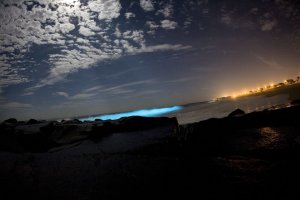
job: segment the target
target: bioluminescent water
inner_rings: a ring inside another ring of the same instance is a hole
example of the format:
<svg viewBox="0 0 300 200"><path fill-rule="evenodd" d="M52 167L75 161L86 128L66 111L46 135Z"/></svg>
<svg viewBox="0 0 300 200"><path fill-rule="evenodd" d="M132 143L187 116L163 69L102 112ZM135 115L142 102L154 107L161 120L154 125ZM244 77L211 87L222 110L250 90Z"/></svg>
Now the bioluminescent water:
<svg viewBox="0 0 300 200"><path fill-rule="evenodd" d="M121 113L111 114L95 116L80 118L81 121L93 121L97 119L106 120L114 120L119 119L123 117L137 116L148 117L156 117L164 115L168 113L175 112L180 110L184 107L180 106L174 106L170 107L160 108L146 109L133 111Z"/></svg>

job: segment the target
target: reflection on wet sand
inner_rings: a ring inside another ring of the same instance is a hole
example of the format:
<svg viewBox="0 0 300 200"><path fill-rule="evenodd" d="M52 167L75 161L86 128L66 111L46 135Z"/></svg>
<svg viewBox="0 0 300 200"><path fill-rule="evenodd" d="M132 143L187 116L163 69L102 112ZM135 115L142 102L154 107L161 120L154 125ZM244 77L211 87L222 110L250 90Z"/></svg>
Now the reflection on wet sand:
<svg viewBox="0 0 300 200"><path fill-rule="evenodd" d="M265 127L258 129L259 134L263 137L257 142L259 143L258 145L262 147L271 148L275 148L279 143L282 139L282 136L279 131L272 127Z"/></svg>

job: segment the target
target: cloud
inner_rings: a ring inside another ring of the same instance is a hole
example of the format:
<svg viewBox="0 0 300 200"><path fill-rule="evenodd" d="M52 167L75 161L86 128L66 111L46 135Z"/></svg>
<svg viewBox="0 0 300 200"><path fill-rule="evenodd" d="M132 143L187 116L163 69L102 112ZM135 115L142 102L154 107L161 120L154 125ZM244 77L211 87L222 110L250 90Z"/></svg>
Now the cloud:
<svg viewBox="0 0 300 200"><path fill-rule="evenodd" d="M161 22L161 26L162 28L167 30L174 29L177 27L177 22L169 20L162 20Z"/></svg>
<svg viewBox="0 0 300 200"><path fill-rule="evenodd" d="M58 92L54 93L54 95L63 96L71 102L76 101L83 101L88 100L88 101L93 99L97 96L101 94L102 95L122 95L134 92L134 90L129 88L133 86L152 84L156 83L156 81L152 79L148 79L150 80L135 81L118 85L114 86L106 86L98 85L88 88L85 89L76 94L72 95L69 94L65 92Z"/></svg>
<svg viewBox="0 0 300 200"><path fill-rule="evenodd" d="M123 33L123 38L127 39L131 39L132 40L138 44L143 45L145 42L144 38L143 31L139 30L134 30L132 31L127 31Z"/></svg>
<svg viewBox="0 0 300 200"><path fill-rule="evenodd" d="M157 11L158 15L159 14L161 13L165 18L169 18L172 17L174 10L172 5L171 4L167 4L163 9Z"/></svg>
<svg viewBox="0 0 300 200"><path fill-rule="evenodd" d="M156 44L149 45L146 38L144 30L132 29L129 27L125 29L117 23L111 22L119 17L122 8L119 0L92 0L84 3L78 0L71 1L53 0L40 0L33 6L29 6L30 2L23 0L5 0L0 3L0 45L2 54L0 56L0 70L1 74L0 87L32 81L38 82L37 84L27 89L25 94L31 94L35 90L42 87L55 84L64 80L69 74L78 72L79 70L88 69L106 60L114 60L127 55L134 55L140 53L159 51L178 50L183 50L191 47L178 44ZM50 46L54 51L45 55L50 68L46 77L40 77L40 80L33 79L37 76L29 76L20 65L19 60L25 63L33 62L26 66L33 66L38 65L40 61L36 61L33 57L32 47L42 47L42 45ZM158 28L173 29L177 26L176 22L168 20L163 20L160 26L153 21L146 22L149 29L148 33L153 32ZM155 9L152 1L141 0L140 4L147 12ZM166 5L162 13L168 17L171 12L171 7ZM134 17L135 13L127 12L124 16L128 18Z"/></svg>
<svg viewBox="0 0 300 200"><path fill-rule="evenodd" d="M153 5L152 0L140 0L140 5L144 11L145 10L146 12L153 11L154 10L154 6Z"/></svg>
<svg viewBox="0 0 300 200"><path fill-rule="evenodd" d="M256 56L257 59L261 61L261 62L265 64L270 68L274 69L275 70L284 70L287 69L275 61L274 60L270 60L266 59L265 58L260 56Z"/></svg>
<svg viewBox="0 0 300 200"><path fill-rule="evenodd" d="M65 92L57 92L54 94L67 98L69 97L69 94Z"/></svg>
<svg viewBox="0 0 300 200"><path fill-rule="evenodd" d="M97 95L99 93L91 93L95 91L93 90L89 90L91 91L86 91L86 92L84 91L80 93L70 96L68 93L64 92L57 92L53 94L56 95L61 96L69 100L83 100L90 99L92 97Z"/></svg>
<svg viewBox="0 0 300 200"><path fill-rule="evenodd" d="M91 42L89 40L81 38L77 38L76 41L78 43L83 44L87 44L87 45Z"/></svg>
<svg viewBox="0 0 300 200"><path fill-rule="evenodd" d="M140 42L141 47L137 48L133 46L126 40L121 40L123 50L117 49L113 49L114 51L110 52L106 52L95 48L90 46L78 47L86 50L85 54L79 50L63 50L64 54L51 55L49 61L56 65L51 69L47 78L43 79L40 83L33 87L28 89L31 91L43 87L47 85L52 85L58 82L63 80L68 74L76 72L81 69L86 69L94 66L97 62L109 59L116 59L120 57L124 49L125 54L134 55L140 53L148 53L158 51L166 51L173 50L171 51L186 50L192 48L191 46L182 45L178 44L165 44L149 46L144 45L142 38L139 34L129 34L129 38L137 42Z"/></svg>
<svg viewBox="0 0 300 200"><path fill-rule="evenodd" d="M135 14L131 12L129 12L125 13L126 20L127 19L134 18L136 15Z"/></svg>
<svg viewBox="0 0 300 200"><path fill-rule="evenodd" d="M70 24L67 17L65 17L64 13L58 17L58 11L50 11L49 7L34 6L31 10L27 10L27 7L24 1L8 1L6 0L0 3L0 31L1 37L0 42L0 46L8 46L4 49L1 50L2 54L0 63L1 67L2 75L0 83L0 87L9 85L23 83L30 80L22 74L22 68L18 67L17 61L24 59L24 54L28 53L28 51L33 44L47 44L64 45L65 43L63 34L69 33L70 31L74 29L74 25ZM48 20L54 23L43 26L41 25ZM40 1L47 5L52 1ZM9 68L5 67L10 64ZM54 3L60 1L53 1ZM72 12L71 7L70 10Z"/></svg>
<svg viewBox="0 0 300 200"><path fill-rule="evenodd" d="M252 29L256 27L252 17L250 16L252 15L243 15L241 16L239 12L238 13L236 9L229 9L224 7L222 8L221 9L221 15L220 22L228 27L235 29Z"/></svg>
<svg viewBox="0 0 300 200"><path fill-rule="evenodd" d="M119 0L95 0L93 1L89 1L88 6L89 7L91 11L98 13L98 19L101 20L105 20L109 21L115 18L119 17L120 13L121 7Z"/></svg>
<svg viewBox="0 0 300 200"><path fill-rule="evenodd" d="M149 34L153 34L154 35L156 31L160 26L153 21L147 21L146 24L150 30L146 32Z"/></svg>
<svg viewBox="0 0 300 200"><path fill-rule="evenodd" d="M3 109L19 109L28 108L32 108L32 105L31 104L27 104L18 102L8 102L10 103L1 104L0 108Z"/></svg>
<svg viewBox="0 0 300 200"><path fill-rule="evenodd" d="M184 21L184 27L182 28L187 29L192 23L192 18L189 17L185 19L187 20Z"/></svg>
<svg viewBox="0 0 300 200"><path fill-rule="evenodd" d="M223 15L221 18L221 22L227 25L231 25L233 20L232 21L232 17L230 15L226 14L227 15Z"/></svg>
<svg viewBox="0 0 300 200"><path fill-rule="evenodd" d="M136 81L123 84L116 86L111 87L103 89L102 91L111 91L117 89L119 89L132 86L147 84L151 84L157 82L153 79L147 79L149 80Z"/></svg>
<svg viewBox="0 0 300 200"><path fill-rule="evenodd" d="M182 77L184 78L180 78L172 80L164 81L164 83L168 83L173 84L174 82L174 84L187 82L191 81L195 79L195 77Z"/></svg>
<svg viewBox="0 0 300 200"><path fill-rule="evenodd" d="M79 29L79 33L82 35L87 36L91 36L95 35L95 32L94 32L90 29L83 26L82 25Z"/></svg>
<svg viewBox="0 0 300 200"><path fill-rule="evenodd" d="M9 85L19 84L22 83L29 82L29 79L23 76L18 73L18 69L13 68L12 64L5 63L11 61L12 63L12 59L10 58L2 57L3 60L2 61L0 56L0 88L5 87Z"/></svg>
<svg viewBox="0 0 300 200"><path fill-rule="evenodd" d="M123 35L122 34L119 28L117 27L119 26L116 26L114 34L117 38L119 38Z"/></svg>
<svg viewBox="0 0 300 200"><path fill-rule="evenodd" d="M65 34L70 32L71 31L75 29L75 25L70 23L67 23L63 24L59 24L59 28L61 32Z"/></svg>
<svg viewBox="0 0 300 200"><path fill-rule="evenodd" d="M261 21L261 30L264 31L271 31L275 26L276 28L277 22L278 21L274 19L272 20L265 20Z"/></svg>
<svg viewBox="0 0 300 200"><path fill-rule="evenodd" d="M68 98L71 100L79 100L90 99L90 98L95 96L98 94L96 93L79 93L81 94L77 94Z"/></svg>
<svg viewBox="0 0 300 200"><path fill-rule="evenodd" d="M117 73L113 73L111 74L106 76L106 78L119 78L119 77L134 71L137 71L142 69L144 68L140 66L138 67L126 68L126 70L115 72Z"/></svg>
<svg viewBox="0 0 300 200"><path fill-rule="evenodd" d="M150 29L155 29L159 28L159 24L158 26L154 21L147 21L146 24Z"/></svg>
<svg viewBox="0 0 300 200"><path fill-rule="evenodd" d="M166 44L162 44L160 45L146 46L142 48L138 49L131 49L131 50L127 52L132 54L143 53L147 53L159 51L167 51L171 50L175 51L182 50L186 50L192 48L192 46L186 45L176 45Z"/></svg>
<svg viewBox="0 0 300 200"><path fill-rule="evenodd" d="M99 85L101 86L95 86L84 90L84 92L92 92L97 91L103 88L103 86Z"/></svg>

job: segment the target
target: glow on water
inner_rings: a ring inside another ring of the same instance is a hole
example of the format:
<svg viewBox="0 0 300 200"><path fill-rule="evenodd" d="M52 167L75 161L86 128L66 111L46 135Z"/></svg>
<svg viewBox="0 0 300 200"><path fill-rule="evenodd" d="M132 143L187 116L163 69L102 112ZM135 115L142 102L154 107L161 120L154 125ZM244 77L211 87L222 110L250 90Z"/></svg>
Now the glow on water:
<svg viewBox="0 0 300 200"><path fill-rule="evenodd" d="M171 107L160 108L146 109L133 111L121 113L111 114L95 116L90 117L80 118L81 121L94 121L95 119L108 120L114 120L119 119L123 117L137 116L150 117L156 117L161 116L165 114L178 111L182 109L184 107L180 106L173 106Z"/></svg>

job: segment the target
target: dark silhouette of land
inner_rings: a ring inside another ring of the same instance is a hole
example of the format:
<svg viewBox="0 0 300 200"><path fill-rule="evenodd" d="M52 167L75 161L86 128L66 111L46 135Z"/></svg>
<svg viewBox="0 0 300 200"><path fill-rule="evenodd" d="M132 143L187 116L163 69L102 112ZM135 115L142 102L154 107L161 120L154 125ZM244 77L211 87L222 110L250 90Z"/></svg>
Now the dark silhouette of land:
<svg viewBox="0 0 300 200"><path fill-rule="evenodd" d="M281 94L285 94L289 95L289 99L291 100L300 99L300 83L297 76L297 80L287 79L291 81L284 83L280 83L273 86L267 86L267 88L260 88L259 90L255 91L249 91L248 93L244 94L237 95L236 97L229 96L225 97L216 98L216 100L227 100L239 98L245 98L253 96L264 96L268 97L275 96Z"/></svg>

